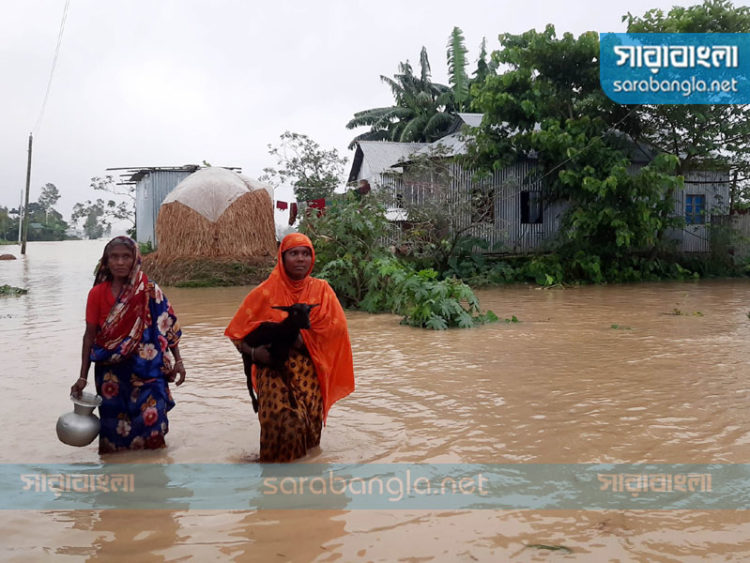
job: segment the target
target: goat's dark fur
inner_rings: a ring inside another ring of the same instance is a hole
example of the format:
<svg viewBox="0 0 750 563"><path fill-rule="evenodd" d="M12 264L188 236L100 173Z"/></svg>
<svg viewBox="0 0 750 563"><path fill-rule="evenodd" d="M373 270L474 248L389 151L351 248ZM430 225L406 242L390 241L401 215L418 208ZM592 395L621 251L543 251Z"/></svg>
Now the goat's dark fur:
<svg viewBox="0 0 750 563"><path fill-rule="evenodd" d="M319 305L317 304L296 303L290 306L275 306L271 308L285 311L289 314L282 322L267 321L262 323L251 332L243 339L246 344L253 348L268 346L272 362L271 367L282 376L288 388L290 375L285 368L285 364L289 356L289 351L297 339L300 329L310 329L309 313L311 309ZM252 385L252 360L249 354L242 353L243 363L249 391L254 411L258 413L258 401ZM292 407L296 409L296 402L290 389L289 398Z"/></svg>

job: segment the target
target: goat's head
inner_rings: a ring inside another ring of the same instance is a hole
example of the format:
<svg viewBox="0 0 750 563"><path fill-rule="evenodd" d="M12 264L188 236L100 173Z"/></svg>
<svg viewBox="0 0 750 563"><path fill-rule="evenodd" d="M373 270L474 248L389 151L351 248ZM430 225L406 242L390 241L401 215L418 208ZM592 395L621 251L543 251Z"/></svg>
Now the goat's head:
<svg viewBox="0 0 750 563"><path fill-rule="evenodd" d="M296 303L290 306L272 306L273 309L283 310L288 313L288 321L294 326L299 329L310 329L309 312L320 304L314 304Z"/></svg>

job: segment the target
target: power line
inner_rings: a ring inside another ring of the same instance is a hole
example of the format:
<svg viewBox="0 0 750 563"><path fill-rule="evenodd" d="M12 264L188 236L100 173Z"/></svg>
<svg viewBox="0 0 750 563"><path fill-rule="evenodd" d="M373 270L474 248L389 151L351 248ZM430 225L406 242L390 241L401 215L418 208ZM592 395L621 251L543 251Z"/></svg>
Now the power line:
<svg viewBox="0 0 750 563"><path fill-rule="evenodd" d="M56 47L45 94L39 115L36 123L33 129L34 132L38 132L44 113L48 99L55 70L61 45L70 2L70 0L66 0L60 25Z"/></svg>
<svg viewBox="0 0 750 563"><path fill-rule="evenodd" d="M627 113L627 114L599 135L592 137L586 144L586 145L575 154L567 158L554 166L536 180L541 181L551 174L557 169L561 167L575 158L578 157L589 148L590 148L595 141L602 140L604 136L610 134L619 125L627 119L640 105L640 104L633 106Z"/></svg>

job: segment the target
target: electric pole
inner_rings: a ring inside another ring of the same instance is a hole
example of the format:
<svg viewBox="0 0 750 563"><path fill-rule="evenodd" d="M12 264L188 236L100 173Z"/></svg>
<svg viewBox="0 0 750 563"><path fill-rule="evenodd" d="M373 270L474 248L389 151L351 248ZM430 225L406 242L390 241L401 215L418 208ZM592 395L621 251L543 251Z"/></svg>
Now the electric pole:
<svg viewBox="0 0 750 563"><path fill-rule="evenodd" d="M31 169L32 151L32 133L29 134L28 149L28 156L26 180L25 201L23 217L23 223L21 247L21 254L25 256L26 250L26 245L28 233L29 214L28 213Z"/></svg>

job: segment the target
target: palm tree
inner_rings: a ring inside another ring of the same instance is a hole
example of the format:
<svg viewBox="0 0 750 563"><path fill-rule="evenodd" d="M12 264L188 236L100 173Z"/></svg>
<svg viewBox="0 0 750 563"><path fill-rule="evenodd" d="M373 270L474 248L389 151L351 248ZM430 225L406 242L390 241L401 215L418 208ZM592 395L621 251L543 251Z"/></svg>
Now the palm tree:
<svg viewBox="0 0 750 563"><path fill-rule="evenodd" d="M460 28L454 27L448 43L447 57L449 77L449 83L453 89L453 96L457 111L463 111L468 107L469 101L469 78L466 71L467 59L466 61L467 50L464 43L464 37Z"/></svg>
<svg viewBox="0 0 750 563"><path fill-rule="evenodd" d="M381 80L389 85L396 101L396 106L369 109L356 113L346 126L350 129L363 126L370 126L370 131L359 135L352 140L350 148L357 142L363 140L387 140L401 142L431 142L445 135L454 120L453 116L454 106L453 91L447 86L431 82L430 77L430 67L426 49L424 46L420 54L420 73L417 77L408 61L399 64L399 72L392 78L380 75Z"/></svg>
<svg viewBox="0 0 750 563"><path fill-rule="evenodd" d="M477 63L477 67L473 74L473 78L471 79L471 83L477 83L481 86L484 82L487 76L495 73L497 69L497 63L491 60L487 62L486 38L483 38L480 47L480 54Z"/></svg>

